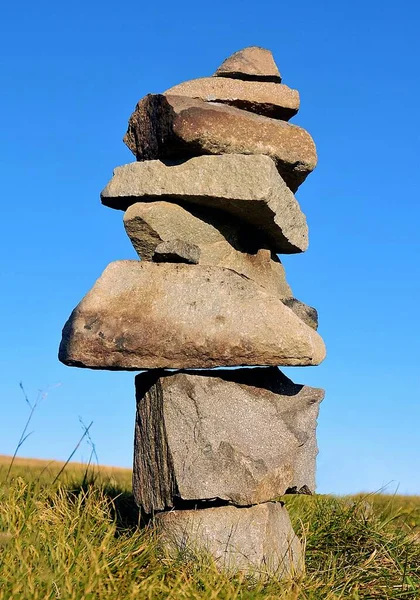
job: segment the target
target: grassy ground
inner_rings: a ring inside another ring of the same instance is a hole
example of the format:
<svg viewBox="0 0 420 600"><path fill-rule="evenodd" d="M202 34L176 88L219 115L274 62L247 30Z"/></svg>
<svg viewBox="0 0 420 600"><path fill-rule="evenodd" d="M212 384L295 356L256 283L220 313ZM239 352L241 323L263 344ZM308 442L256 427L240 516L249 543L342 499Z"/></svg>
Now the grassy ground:
<svg viewBox="0 0 420 600"><path fill-rule="evenodd" d="M351 498L336 498L324 496L284 497L296 531L305 544L306 574L292 581L257 581L240 576L230 577L220 574L211 563L204 559L187 562L171 560L159 549L151 531L137 529L137 513L130 491L130 470L108 468L88 470L82 465L69 464L54 485L53 482L62 465L40 461L17 460L7 480L6 476L10 459L0 457L0 600L12 598L22 600L70 599L79 600L196 599L249 600L257 598L274 600L313 599L355 599L420 598L420 497L370 495Z"/></svg>

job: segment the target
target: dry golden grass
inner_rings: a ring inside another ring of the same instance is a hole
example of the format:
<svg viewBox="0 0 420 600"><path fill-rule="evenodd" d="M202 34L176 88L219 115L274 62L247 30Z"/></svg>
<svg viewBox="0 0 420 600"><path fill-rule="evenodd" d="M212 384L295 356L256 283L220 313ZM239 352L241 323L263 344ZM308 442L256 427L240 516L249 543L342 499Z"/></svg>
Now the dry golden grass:
<svg viewBox="0 0 420 600"><path fill-rule="evenodd" d="M83 463L73 462L69 462L60 476L60 481L66 483L72 482L72 480L83 480L84 475L88 476L90 481L93 479L102 485L119 486L122 490L127 491L131 490L131 480L132 474L131 469L109 466L99 466L92 464L88 465ZM16 457L14 460L11 475L15 477L20 476L29 481L38 481L46 484L51 483L60 472L65 463L60 461ZM0 455L0 481L5 479L10 464L12 459L10 456Z"/></svg>
<svg viewBox="0 0 420 600"><path fill-rule="evenodd" d="M13 460L16 467L34 467L39 468L50 467L60 469L65 463L61 461L32 458L17 457ZM131 469L119 467L99 465L98 469L109 474L116 473L122 473L131 474ZM11 461L12 457L8 455L0 455L0 467L8 467ZM74 469L78 469L82 470L86 469L86 464L77 462L69 462L69 466Z"/></svg>

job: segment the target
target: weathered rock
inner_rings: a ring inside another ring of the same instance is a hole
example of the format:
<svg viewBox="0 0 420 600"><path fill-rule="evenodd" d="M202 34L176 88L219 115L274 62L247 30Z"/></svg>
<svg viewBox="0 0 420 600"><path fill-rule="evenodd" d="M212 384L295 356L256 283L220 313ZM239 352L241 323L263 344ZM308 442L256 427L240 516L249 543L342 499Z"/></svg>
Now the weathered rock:
<svg viewBox="0 0 420 600"><path fill-rule="evenodd" d="M163 242L157 245L152 258L156 262L172 262L179 263L177 262L192 264L198 264L201 252L198 246L179 239L171 239L173 240Z"/></svg>
<svg viewBox="0 0 420 600"><path fill-rule="evenodd" d="M109 207L124 210L136 202L160 200L180 202L188 206L210 207L227 213L254 227L254 235L266 240L267 245L275 252L284 253L295 253L305 251L308 245L308 230L306 220L295 197L279 175L272 160L268 156L224 155L222 156L200 156L181 163L169 166L158 160L130 163L115 169L113 177L101 194L102 203Z"/></svg>
<svg viewBox="0 0 420 600"><path fill-rule="evenodd" d="M236 223L222 212L210 210L192 205L181 205L170 202L156 200L152 202L138 202L131 205L124 214L124 226L129 237L140 258L144 260L151 260L158 244L175 239L179 239L198 246L202 249L206 246L211 246L221 242L238 251L242 250L241 237L244 229L249 233L242 223ZM132 163L139 166L144 163ZM112 185L112 181L106 189Z"/></svg>
<svg viewBox="0 0 420 600"><path fill-rule="evenodd" d="M124 370L134 370L164 368L207 368L219 366L264 365L305 365L318 364L325 356L325 349L322 339L277 298L270 295L258 285L228 269L195 265L159 263L136 261L118 261L108 265L101 277L73 312L64 328L59 354L60 361L71 366Z"/></svg>
<svg viewBox="0 0 420 600"><path fill-rule="evenodd" d="M133 487L136 502L147 513L174 507L178 501L222 499L236 505L247 506L275 499L282 495L290 488L315 490L315 465L317 450L315 434L319 405L324 396L323 390L295 384L276 368L267 368L206 371L194 371L165 374L161 372L144 373L136 377L137 414L136 418Z"/></svg>
<svg viewBox="0 0 420 600"><path fill-rule="evenodd" d="M200 78L181 83L167 90L164 95L172 95L185 96L202 100L208 102L214 102L226 104L258 114L277 119L288 120L298 113L300 100L298 91L282 84L258 81L244 81L223 77L210 77L208 78Z"/></svg>
<svg viewBox="0 0 420 600"><path fill-rule="evenodd" d="M260 116L232 106L207 102L182 96L150 94L140 101L130 119L124 141L138 160L169 159L179 159L206 154L262 154L270 156L275 162L277 168L288 186L295 191L316 166L317 158L315 146L311 137L304 129L281 120Z"/></svg>
<svg viewBox="0 0 420 600"><path fill-rule="evenodd" d="M305 304L299 300L293 297L287 297L282 299L285 305L287 306L300 318L309 326L316 330L317 330L318 326L318 314L317 310L313 307L309 306Z"/></svg>
<svg viewBox="0 0 420 600"><path fill-rule="evenodd" d="M165 244L178 240L198 247L200 252L198 263L205 266L218 266L228 268L256 282L272 294L281 297L291 297L292 293L286 281L283 265L269 250L261 249L252 254L241 251L241 232L244 228L233 223L227 223L222 214L215 215L213 211L204 212L190 207L190 211L178 205L161 201L146 203L137 203L130 206L124 216L124 225L132 243L142 260L155 260L155 252Z"/></svg>
<svg viewBox="0 0 420 600"><path fill-rule="evenodd" d="M287 511L281 503L270 502L247 508L238 508L229 506L196 510L177 510L156 515L155 522L162 544L175 559L180 554L190 556L201 556L206 555L213 558L220 570L231 572L240 571L253 575L268 575L282 577L301 573L303 566L303 557L300 543L293 530Z"/></svg>
<svg viewBox="0 0 420 600"><path fill-rule="evenodd" d="M271 51L257 46L251 46L238 51L233 54L225 60L215 73L215 76L222 77L238 78L244 80L250 80L267 81L281 83L281 77Z"/></svg>
<svg viewBox="0 0 420 600"><path fill-rule="evenodd" d="M137 203L130 206L124 216L124 225L134 247L142 260L153 260L157 262L183 262L228 268L256 282L273 295L277 296L310 327L317 329L318 322L316 310L294 298L286 279L283 265L275 254L266 249L259 249L251 253L243 250L244 246L248 246L248 250L252 249L255 236L248 230L232 222L228 223L222 214L215 215L213 211L203 211L189 206L189 210L178 205L161 201L146 203ZM193 251L190 245L198 250Z"/></svg>

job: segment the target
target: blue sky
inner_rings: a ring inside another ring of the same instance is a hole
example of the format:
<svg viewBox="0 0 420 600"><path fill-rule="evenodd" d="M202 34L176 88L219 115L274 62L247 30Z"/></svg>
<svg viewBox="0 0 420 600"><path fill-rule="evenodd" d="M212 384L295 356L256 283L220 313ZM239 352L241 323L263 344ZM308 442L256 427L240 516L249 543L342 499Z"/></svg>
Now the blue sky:
<svg viewBox="0 0 420 600"><path fill-rule="evenodd" d="M320 310L320 331L328 346L328 357L320 367L284 369L295 381L327 389L319 420L318 491L340 493L377 490L385 485L402 493L420 493L420 404L419 233L420 145L418 3L413 0L396 3L388 1L348 2L302 0L299 4L268 1L258 5L248 0L171 3L164 0L158 3L121 2L7 3L2 9L0 28L0 157L2 205L0 224L0 370L0 400L1 404L0 453L12 453L28 412L18 384L22 380L30 398L54 385L41 404L33 423L34 432L20 453L27 456L66 459L82 433L78 418L94 423L91 432L101 463L131 466L134 414L133 374L70 369L57 362L57 351L62 327L69 314L111 260L136 257L122 226L122 213L101 206L98 195L111 176L113 167L134 159L121 140L135 103L148 92L160 92L184 80L212 74L227 55L247 45L260 45L272 49L285 83L301 92L301 111L292 121L310 130L318 147L319 165L297 194L310 226L310 249L304 254L284 257L288 279L297 297ZM87 460L89 449L85 444L76 457Z"/></svg>

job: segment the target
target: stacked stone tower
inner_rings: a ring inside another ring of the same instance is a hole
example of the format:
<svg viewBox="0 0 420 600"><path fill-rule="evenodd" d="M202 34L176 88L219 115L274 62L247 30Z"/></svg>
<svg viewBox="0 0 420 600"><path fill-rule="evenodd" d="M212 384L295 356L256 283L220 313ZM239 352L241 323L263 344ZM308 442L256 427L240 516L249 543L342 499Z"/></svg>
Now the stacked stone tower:
<svg viewBox="0 0 420 600"><path fill-rule="evenodd" d="M311 493L315 490L316 420L324 391L292 383L277 366L318 365L325 356L324 344L317 332L317 311L294 298L278 255L302 252L308 248L307 223L294 194L317 163L314 141L306 131L287 121L299 111L299 92L284 85L270 51L252 46L230 56L212 76L185 82L161 94L149 94L136 105L124 140L138 161L117 168L101 196L103 205L124 211L124 227L141 259L112 262L71 315L64 328L59 357L66 365L99 369L146 371L135 377L137 409L136 416L133 483L135 498L144 515L152 517L169 550L207 550L224 567L280 573L301 567L300 547L283 504L277 500L285 493Z"/></svg>

